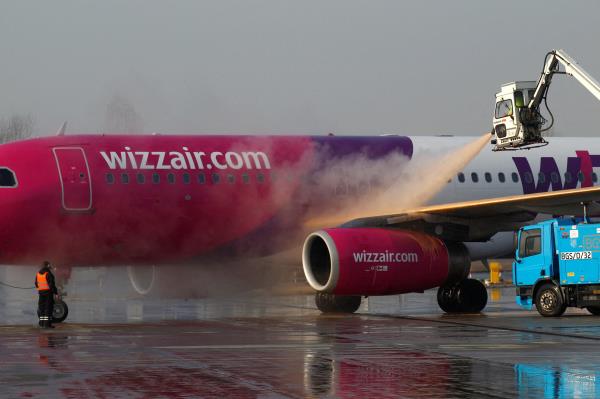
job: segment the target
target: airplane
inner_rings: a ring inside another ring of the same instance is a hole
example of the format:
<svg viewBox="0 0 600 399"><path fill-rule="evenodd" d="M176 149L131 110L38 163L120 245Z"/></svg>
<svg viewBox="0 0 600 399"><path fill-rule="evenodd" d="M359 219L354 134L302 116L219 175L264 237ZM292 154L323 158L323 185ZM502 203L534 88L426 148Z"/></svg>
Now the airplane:
<svg viewBox="0 0 600 399"><path fill-rule="evenodd" d="M597 200L600 189L594 168L600 165L600 140L592 138L554 138L549 146L524 152L495 152L485 149L454 171L439 153L458 154L474 137L344 136L258 136L150 135L60 135L0 144L0 216L0 264L35 265L46 259L60 266L67 280L74 266L197 264L206 257L273 253L287 247L300 246L308 233L303 249L303 268L309 285L316 290L316 306L322 311L355 312L362 296L398 294L438 287L438 303L445 312L481 311L488 299L484 287L468 277L471 261L511 255L514 250L513 230L544 215L581 213L583 202L589 215L600 214ZM433 173L444 182L426 204L412 204L413 208L398 208L393 212L370 214L356 207L394 186L390 210L424 185L424 176L410 176L441 159ZM327 220L329 214L362 216L333 225L309 224L309 220Z"/></svg>

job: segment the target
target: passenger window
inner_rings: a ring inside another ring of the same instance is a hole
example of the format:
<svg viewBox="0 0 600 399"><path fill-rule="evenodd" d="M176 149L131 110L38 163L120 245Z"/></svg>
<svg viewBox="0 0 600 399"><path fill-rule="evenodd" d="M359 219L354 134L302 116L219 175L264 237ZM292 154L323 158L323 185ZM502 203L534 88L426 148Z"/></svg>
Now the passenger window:
<svg viewBox="0 0 600 399"><path fill-rule="evenodd" d="M170 184L174 184L175 182L175 175L173 173L169 173L167 176L168 183Z"/></svg>
<svg viewBox="0 0 600 399"><path fill-rule="evenodd" d="M484 175L486 182L491 183L492 179L491 174L488 172L487 171Z"/></svg>
<svg viewBox="0 0 600 399"><path fill-rule="evenodd" d="M585 178L585 176L583 172L579 172L578 175L578 180L579 182L583 182Z"/></svg>
<svg viewBox="0 0 600 399"><path fill-rule="evenodd" d="M109 184L113 184L114 182L114 175L111 173L107 173L106 176L106 182Z"/></svg>
<svg viewBox="0 0 600 399"><path fill-rule="evenodd" d="M505 181L505 177L504 173L500 172L498 174L498 178L499 182L504 183Z"/></svg>
<svg viewBox="0 0 600 399"><path fill-rule="evenodd" d="M565 175L565 183L568 183L572 182L572 174L569 172L565 172L564 177Z"/></svg>
<svg viewBox="0 0 600 399"><path fill-rule="evenodd" d="M217 173L213 173L212 176L212 180L213 184L219 184L220 180L220 175Z"/></svg>
<svg viewBox="0 0 600 399"><path fill-rule="evenodd" d="M529 184L533 183L533 177L531 172L526 172L525 175L524 179L527 184Z"/></svg>
<svg viewBox="0 0 600 399"><path fill-rule="evenodd" d="M138 173L137 176L137 183L140 184L144 184L145 182L145 175L141 173Z"/></svg>
<svg viewBox="0 0 600 399"><path fill-rule="evenodd" d="M519 177L517 173L515 172L514 171L511 175L512 179L512 181L516 183L519 182Z"/></svg>
<svg viewBox="0 0 600 399"><path fill-rule="evenodd" d="M121 183L124 184L128 184L129 182L129 175L125 173L121 174Z"/></svg>
<svg viewBox="0 0 600 399"><path fill-rule="evenodd" d="M530 230L522 230L521 234L519 246L519 257L522 258L534 255L541 254L541 229L532 229Z"/></svg>
<svg viewBox="0 0 600 399"><path fill-rule="evenodd" d="M249 180L249 175L247 173L243 173L242 176L242 180L244 184L249 184L250 178Z"/></svg>
<svg viewBox="0 0 600 399"><path fill-rule="evenodd" d="M160 182L160 175L157 173L153 173L152 178L152 183L155 184L159 184Z"/></svg>
<svg viewBox="0 0 600 399"><path fill-rule="evenodd" d="M235 176L232 174L228 174L227 177L228 182L231 184L235 183Z"/></svg>
<svg viewBox="0 0 600 399"><path fill-rule="evenodd" d="M264 181L264 175L261 173L257 173L257 179L258 183L261 183L261 185Z"/></svg>
<svg viewBox="0 0 600 399"><path fill-rule="evenodd" d="M538 182L540 183L544 183L546 179L545 173L541 172L538 175Z"/></svg>
<svg viewBox="0 0 600 399"><path fill-rule="evenodd" d="M184 173L182 176L182 180L184 184L190 184L190 174L188 173Z"/></svg>
<svg viewBox="0 0 600 399"><path fill-rule="evenodd" d="M465 177L464 173L460 172L459 174L458 172L458 180L460 183L464 183L465 181Z"/></svg>
<svg viewBox="0 0 600 399"><path fill-rule="evenodd" d="M551 172L550 178L551 178L552 183L558 183L559 181L559 174L556 172Z"/></svg>
<svg viewBox="0 0 600 399"><path fill-rule="evenodd" d="M471 178L474 183L477 183L478 181L478 177L477 173L473 172L471 174Z"/></svg>
<svg viewBox="0 0 600 399"><path fill-rule="evenodd" d="M206 180L205 175L204 173L199 173L197 176L198 185L199 184L205 184Z"/></svg>
<svg viewBox="0 0 600 399"><path fill-rule="evenodd" d="M593 183L597 183L598 181L598 177L596 173L594 173L596 172L592 173L592 179Z"/></svg>

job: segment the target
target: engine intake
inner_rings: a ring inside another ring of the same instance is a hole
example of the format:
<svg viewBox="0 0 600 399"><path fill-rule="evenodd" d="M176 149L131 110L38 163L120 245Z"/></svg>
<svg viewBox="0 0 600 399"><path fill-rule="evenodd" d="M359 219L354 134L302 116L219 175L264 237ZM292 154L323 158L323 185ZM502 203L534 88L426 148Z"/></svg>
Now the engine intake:
<svg viewBox="0 0 600 399"><path fill-rule="evenodd" d="M334 228L317 231L311 234L306 239L303 250L303 267L307 281L316 291L342 295L383 295L419 292L448 283L465 279L469 272L470 262L467 249L462 243L446 243L435 237L420 232L373 228Z"/></svg>

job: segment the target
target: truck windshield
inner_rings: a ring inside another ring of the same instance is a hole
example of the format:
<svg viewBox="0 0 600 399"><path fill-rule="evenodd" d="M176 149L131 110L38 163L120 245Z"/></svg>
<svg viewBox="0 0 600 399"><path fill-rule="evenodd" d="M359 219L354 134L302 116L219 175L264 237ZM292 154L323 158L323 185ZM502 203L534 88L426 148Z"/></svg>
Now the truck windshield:
<svg viewBox="0 0 600 399"><path fill-rule="evenodd" d="M522 258L534 255L541 253L541 229L532 229L530 230L523 230L521 233L519 245L519 257Z"/></svg>
<svg viewBox="0 0 600 399"><path fill-rule="evenodd" d="M497 119L512 115L513 111L512 100L508 99L510 100L505 100L497 102L496 107L495 114L495 118Z"/></svg>

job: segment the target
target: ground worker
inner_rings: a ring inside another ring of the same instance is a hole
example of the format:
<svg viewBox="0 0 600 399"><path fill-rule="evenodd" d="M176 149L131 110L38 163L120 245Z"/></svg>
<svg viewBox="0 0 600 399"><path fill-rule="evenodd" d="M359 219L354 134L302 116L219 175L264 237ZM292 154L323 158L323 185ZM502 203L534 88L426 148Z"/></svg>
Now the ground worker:
<svg viewBox="0 0 600 399"><path fill-rule="evenodd" d="M50 262L44 261L41 268L36 275L35 283L39 296L38 306L39 322L40 327L45 328L53 328L52 323L52 316L54 304L54 296L58 294L53 273L52 274Z"/></svg>

